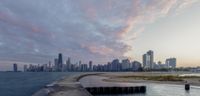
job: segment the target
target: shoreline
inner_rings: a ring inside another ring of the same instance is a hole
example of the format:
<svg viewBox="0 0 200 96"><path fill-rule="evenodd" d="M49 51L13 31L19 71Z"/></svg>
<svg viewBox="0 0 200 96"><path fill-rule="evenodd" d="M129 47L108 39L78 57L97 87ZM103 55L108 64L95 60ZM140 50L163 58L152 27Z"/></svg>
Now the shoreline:
<svg viewBox="0 0 200 96"><path fill-rule="evenodd" d="M164 81L166 80L161 81L153 80L146 80L143 78L139 78L141 79L134 78L134 76L145 76L143 77L151 75L150 76L150 77L152 76L156 76L165 75L163 76L167 75L165 76L170 75L172 75L171 73L158 73L160 72L156 73L158 72L152 74L152 72L148 73L150 72L137 72L135 73L124 73L120 74L122 73L118 74L114 73L99 75L99 76L108 77L108 79L104 79L103 81L110 82L115 82L130 83L148 83L163 84L167 84L182 85L186 85L184 84L188 83L192 86L198 86L199 88L200 84L200 77L195 78L191 78L183 79L183 81L166 81L168 80ZM175 77L178 74L178 75L181 73L175 73L177 74L173 74Z"/></svg>
<svg viewBox="0 0 200 96"><path fill-rule="evenodd" d="M185 73L172 73L166 72L168 73L156 72L90 72L86 73L82 72L84 73L80 73L73 75L72 75L68 77L64 76L57 80L49 84L48 84L43 88L39 90L39 91L32 95L33 96L91 96L91 94L87 91L83 87L80 83L79 80L83 78L84 77L92 75L100 76L104 77L108 77L110 79L105 79L102 81L109 82L114 82L131 83L143 83L168 84L180 85L184 85L186 83L183 81L163 81L145 80L138 80L131 78L120 78L117 76L155 76L171 74L176 75L183 74ZM200 77L198 83L191 83L190 82L191 86L195 86L199 87L200 85Z"/></svg>
<svg viewBox="0 0 200 96"><path fill-rule="evenodd" d="M102 81L109 82L113 82L126 83L142 83L146 84L144 83L149 84L147 83L152 84L164 84L177 85L183 85L187 84L183 82L179 82L167 81L158 81L144 80L137 80L127 81L117 80L109 79L105 79ZM192 85L190 86L195 86L200 87L200 84L194 84L188 83Z"/></svg>
<svg viewBox="0 0 200 96"><path fill-rule="evenodd" d="M44 88L41 89L33 94L32 96L92 96L91 94L86 91L80 83L79 80L84 77L86 76L93 75L104 74L102 73L94 72L96 73L79 73L68 77L64 76L57 80L52 82L52 83L45 85Z"/></svg>

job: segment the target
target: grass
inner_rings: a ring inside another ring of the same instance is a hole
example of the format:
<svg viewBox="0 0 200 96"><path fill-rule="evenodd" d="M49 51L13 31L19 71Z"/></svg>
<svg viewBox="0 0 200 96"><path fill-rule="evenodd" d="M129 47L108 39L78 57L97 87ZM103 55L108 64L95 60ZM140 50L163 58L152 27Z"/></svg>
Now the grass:
<svg viewBox="0 0 200 96"><path fill-rule="evenodd" d="M170 75L165 75L161 76L120 76L117 78L125 78L130 79L143 80L147 80L160 81L184 81L184 78L186 78L186 77L182 77Z"/></svg>

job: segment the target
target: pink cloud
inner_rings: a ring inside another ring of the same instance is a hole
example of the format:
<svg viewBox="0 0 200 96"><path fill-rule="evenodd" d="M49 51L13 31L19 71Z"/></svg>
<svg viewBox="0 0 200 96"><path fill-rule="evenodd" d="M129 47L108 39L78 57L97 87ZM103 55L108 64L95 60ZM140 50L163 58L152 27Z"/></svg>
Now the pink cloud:
<svg viewBox="0 0 200 96"><path fill-rule="evenodd" d="M85 48L90 52L94 54L105 55L111 54L113 51L113 49L107 47L102 45L98 46L92 45L81 45L82 48Z"/></svg>

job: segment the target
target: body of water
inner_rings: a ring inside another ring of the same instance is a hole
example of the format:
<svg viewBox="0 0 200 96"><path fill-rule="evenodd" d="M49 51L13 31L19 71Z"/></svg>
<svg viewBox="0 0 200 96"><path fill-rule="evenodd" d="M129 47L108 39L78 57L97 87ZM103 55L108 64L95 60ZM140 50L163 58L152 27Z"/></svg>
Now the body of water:
<svg viewBox="0 0 200 96"><path fill-rule="evenodd" d="M64 76L69 76L77 73L59 72L0 72L0 96L30 96L34 93L42 88L46 85L56 80L62 79L60 78Z"/></svg>

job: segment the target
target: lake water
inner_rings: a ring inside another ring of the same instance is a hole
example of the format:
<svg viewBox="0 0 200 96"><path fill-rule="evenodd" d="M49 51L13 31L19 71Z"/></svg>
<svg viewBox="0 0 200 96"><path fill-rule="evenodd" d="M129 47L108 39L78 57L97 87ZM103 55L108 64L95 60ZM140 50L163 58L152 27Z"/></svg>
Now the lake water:
<svg viewBox="0 0 200 96"><path fill-rule="evenodd" d="M42 88L46 85L54 81L59 79L64 76L69 76L77 73L73 73L55 72L22 72L0 72L0 96L30 96L34 93Z"/></svg>
<svg viewBox="0 0 200 96"><path fill-rule="evenodd" d="M115 96L200 96L199 93L200 95L200 87L196 86L191 86L191 90L189 91L185 91L184 86L185 85L181 85L165 84L149 83L127 83L111 82L105 82L101 80L106 79L106 77L92 76L87 76L89 77L85 77L80 80L82 85L85 87L97 87L102 86L100 87L111 86L136 86L143 85L147 86L147 92L144 94L132 94L126 95L128 94L112 95ZM98 96L113 96L111 95L95 95Z"/></svg>

